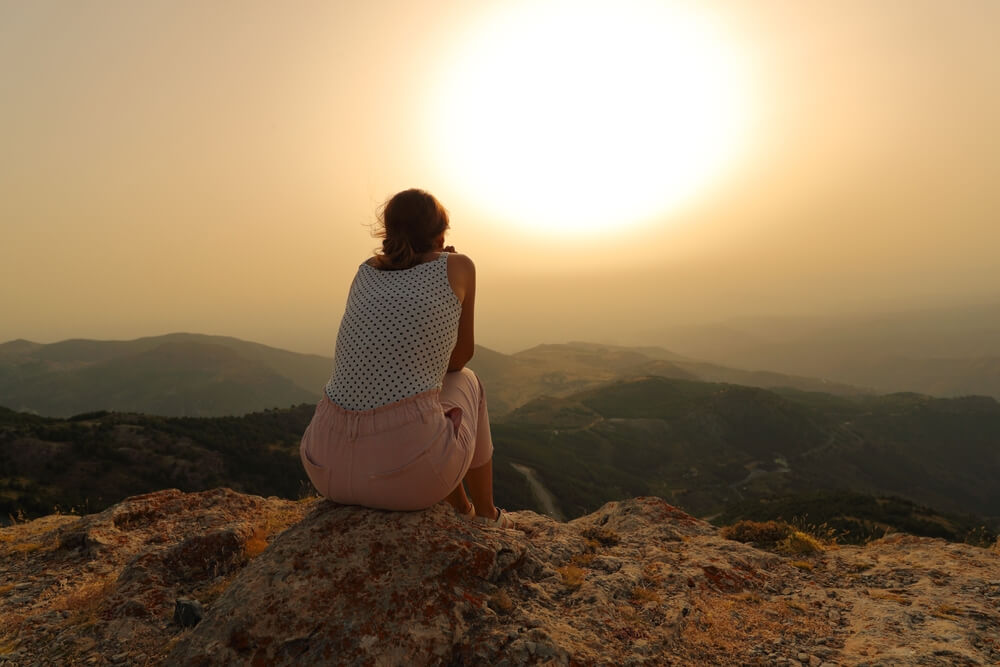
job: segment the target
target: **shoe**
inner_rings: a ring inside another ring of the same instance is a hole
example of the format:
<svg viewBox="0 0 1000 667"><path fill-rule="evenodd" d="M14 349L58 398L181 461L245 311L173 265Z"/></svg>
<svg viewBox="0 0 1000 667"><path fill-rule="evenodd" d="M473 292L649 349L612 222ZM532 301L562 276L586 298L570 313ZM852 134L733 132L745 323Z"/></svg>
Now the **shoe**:
<svg viewBox="0 0 1000 667"><path fill-rule="evenodd" d="M475 507L473 503L469 502L469 506L467 511L463 513L456 511L456 515L457 514L464 519L468 520L472 520L476 518L476 512Z"/></svg>
<svg viewBox="0 0 1000 667"><path fill-rule="evenodd" d="M506 529L516 529L515 523L503 509L497 507L497 515L495 519L491 519L484 517L475 517L474 520L489 527L494 527Z"/></svg>

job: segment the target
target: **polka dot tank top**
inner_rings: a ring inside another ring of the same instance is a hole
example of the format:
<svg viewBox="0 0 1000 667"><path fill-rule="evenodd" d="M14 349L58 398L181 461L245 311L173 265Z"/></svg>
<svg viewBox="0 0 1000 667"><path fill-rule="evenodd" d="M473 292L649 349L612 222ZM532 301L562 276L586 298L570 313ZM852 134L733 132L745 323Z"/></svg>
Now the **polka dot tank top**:
<svg viewBox="0 0 1000 667"><path fill-rule="evenodd" d="M441 386L457 338L461 304L450 286L447 273L447 253L441 253L437 259L403 270L380 270L366 263L361 264L350 288L346 309L337 336L333 373L325 389L327 396L344 409L357 411L373 409Z"/></svg>

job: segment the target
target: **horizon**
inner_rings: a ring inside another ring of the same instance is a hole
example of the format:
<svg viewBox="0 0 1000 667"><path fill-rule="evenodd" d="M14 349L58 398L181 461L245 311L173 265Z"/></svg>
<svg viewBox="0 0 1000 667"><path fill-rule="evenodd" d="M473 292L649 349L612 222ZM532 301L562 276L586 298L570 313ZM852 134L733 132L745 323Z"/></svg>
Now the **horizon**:
<svg viewBox="0 0 1000 667"><path fill-rule="evenodd" d="M85 6L44 0L0 7L0 77L9 98L0 108L0 230L3 234L0 340L131 339L172 331L209 331L290 350L330 355L354 268L378 245L368 232L379 204L396 191L416 185L436 194L451 213L450 243L478 266L477 341L504 353L562 340L648 345L664 330L757 318L834 318L1000 302L995 250L1000 244L1000 145L993 129L1000 110L999 4L986 0L952 3L856 0L822 8L784 0L753 2L629 1L610 9L597 3L393 1L367 8L308 1L291 9L258 2L180 6L162 0Z"/></svg>
<svg viewBox="0 0 1000 667"><path fill-rule="evenodd" d="M959 313L978 310L993 311L1000 317L1000 296L994 299L960 304L879 310L862 310L835 315L830 314L810 316L780 315L764 315L738 317L677 325L646 336L631 335L621 339L596 338L536 339L524 345L506 348L478 339L475 345L506 355L513 355L539 347L551 345L600 345L609 347L640 348L644 347L659 348L669 352L675 352L670 346L669 335L693 330L728 329L769 337L775 340L788 335L787 330L778 335L778 330L788 327L795 335L802 332L815 332L819 327L842 325L855 322L889 321L926 315L938 315L951 311ZM0 345L22 341L36 344L47 345L74 341L119 342L182 335L229 338L295 353L333 358L335 340L331 340L329 349L310 350L284 345L277 342L256 339L230 333L183 330L171 330L137 335L100 338L85 336L74 336L49 340L35 339L21 336L0 341ZM709 358L698 360L712 362ZM944 321L945 325L955 323Z"/></svg>

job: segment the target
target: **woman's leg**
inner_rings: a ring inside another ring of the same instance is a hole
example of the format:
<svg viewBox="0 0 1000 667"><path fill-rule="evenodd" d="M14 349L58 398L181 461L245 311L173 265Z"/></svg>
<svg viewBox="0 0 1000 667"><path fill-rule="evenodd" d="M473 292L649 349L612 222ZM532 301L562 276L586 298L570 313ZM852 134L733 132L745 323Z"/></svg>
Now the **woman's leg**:
<svg viewBox="0 0 1000 667"><path fill-rule="evenodd" d="M458 430L459 440L473 448L470 466L464 476L464 483L478 516L494 519L497 515L493 497L492 459L493 447L489 425L489 419L484 392L479 378L468 368L446 374L441 393L441 402L446 410L458 407L461 411L461 420ZM458 512L463 513L468 509L468 500L464 486L460 483L446 499Z"/></svg>
<svg viewBox="0 0 1000 667"><path fill-rule="evenodd" d="M472 497L472 501L475 506L477 516L486 517L492 520L497 517L497 510L494 504L493 493L493 482L492 457L486 463L481 466L469 469L464 479L464 483L468 486L469 493Z"/></svg>
<svg viewBox="0 0 1000 667"><path fill-rule="evenodd" d="M444 499L455 509L457 513L465 515L471 511L471 502L466 494L463 484L459 482L458 486Z"/></svg>

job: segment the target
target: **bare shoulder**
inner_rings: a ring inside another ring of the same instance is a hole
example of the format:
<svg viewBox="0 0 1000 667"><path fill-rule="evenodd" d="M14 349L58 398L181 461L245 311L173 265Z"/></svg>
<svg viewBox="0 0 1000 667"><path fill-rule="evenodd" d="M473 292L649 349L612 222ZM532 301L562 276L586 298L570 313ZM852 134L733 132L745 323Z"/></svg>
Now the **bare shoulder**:
<svg viewBox="0 0 1000 667"><path fill-rule="evenodd" d="M455 253L449 253L447 261L447 277L453 291L461 303L465 303L467 297L474 295L475 287L475 267L471 259L466 255Z"/></svg>
<svg viewBox="0 0 1000 667"><path fill-rule="evenodd" d="M449 273L453 272L458 275L471 276L475 276L475 266L471 258L466 255L458 253L450 253L448 256L448 265Z"/></svg>

